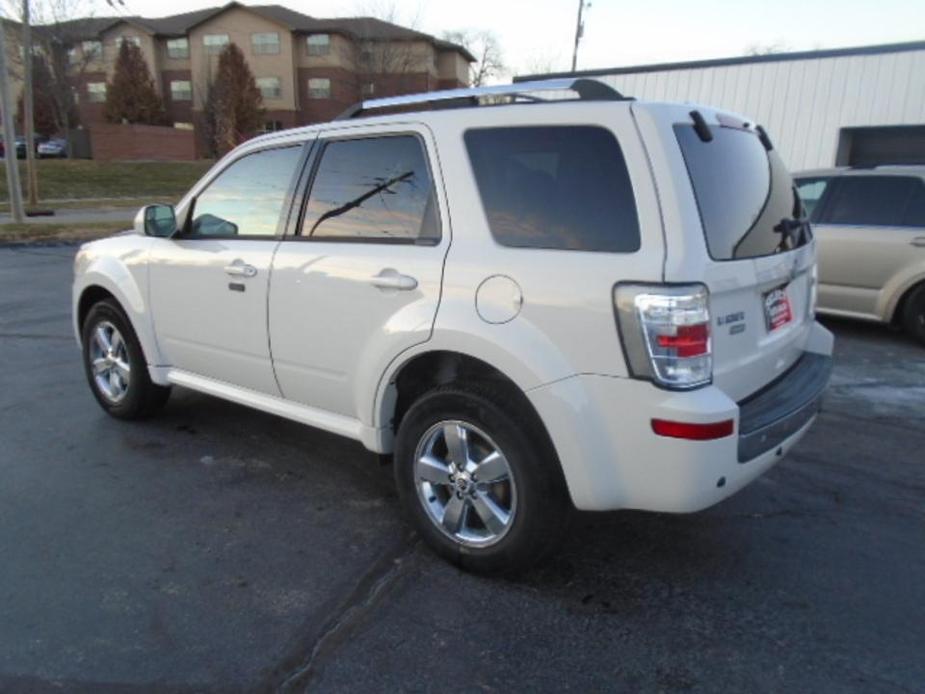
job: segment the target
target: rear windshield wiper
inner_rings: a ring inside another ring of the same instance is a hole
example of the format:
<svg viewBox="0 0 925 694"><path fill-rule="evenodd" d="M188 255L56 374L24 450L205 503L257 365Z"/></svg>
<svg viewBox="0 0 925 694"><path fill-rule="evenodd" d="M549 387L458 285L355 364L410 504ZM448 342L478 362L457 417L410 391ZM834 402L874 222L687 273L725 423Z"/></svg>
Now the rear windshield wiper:
<svg viewBox="0 0 925 694"><path fill-rule="evenodd" d="M807 237L807 231L809 220L804 217L782 218L779 223L773 227L773 231L782 235L781 242L776 248L776 252L780 252L797 248L805 244Z"/></svg>

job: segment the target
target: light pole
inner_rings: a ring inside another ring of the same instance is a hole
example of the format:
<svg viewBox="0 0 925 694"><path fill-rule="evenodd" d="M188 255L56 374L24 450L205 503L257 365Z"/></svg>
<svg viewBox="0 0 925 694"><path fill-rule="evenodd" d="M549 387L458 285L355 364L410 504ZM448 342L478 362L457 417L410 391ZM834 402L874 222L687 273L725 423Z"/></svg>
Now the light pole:
<svg viewBox="0 0 925 694"><path fill-rule="evenodd" d="M591 3L586 0L579 0L577 20L576 28L575 32L574 45L571 68L572 72L576 71L577 63L577 56L579 44L584 32L583 15L583 10L591 7Z"/></svg>
<svg viewBox="0 0 925 694"><path fill-rule="evenodd" d="M14 114L10 95L6 56L6 23L0 20L0 104L4 141L6 171L12 221L21 224L24 220L23 206L18 171L14 127L13 129Z"/></svg>
<svg viewBox="0 0 925 694"><path fill-rule="evenodd" d="M23 97L23 128L26 141L26 166L28 182L29 203L33 208L38 202L38 182L35 161L35 149L33 103L33 61L31 35L31 25L29 0L23 0L23 48L24 74Z"/></svg>

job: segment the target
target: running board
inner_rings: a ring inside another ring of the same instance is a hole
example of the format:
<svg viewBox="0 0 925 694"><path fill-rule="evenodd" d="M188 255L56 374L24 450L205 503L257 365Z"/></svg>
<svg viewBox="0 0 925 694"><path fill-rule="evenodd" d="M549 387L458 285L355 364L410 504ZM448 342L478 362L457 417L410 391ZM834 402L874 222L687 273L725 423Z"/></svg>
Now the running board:
<svg viewBox="0 0 925 694"><path fill-rule="evenodd" d="M220 398L321 429L336 434L360 441L371 450L376 450L378 437L375 429L365 426L359 420L254 391L223 382L176 369L170 369L166 375L170 383Z"/></svg>

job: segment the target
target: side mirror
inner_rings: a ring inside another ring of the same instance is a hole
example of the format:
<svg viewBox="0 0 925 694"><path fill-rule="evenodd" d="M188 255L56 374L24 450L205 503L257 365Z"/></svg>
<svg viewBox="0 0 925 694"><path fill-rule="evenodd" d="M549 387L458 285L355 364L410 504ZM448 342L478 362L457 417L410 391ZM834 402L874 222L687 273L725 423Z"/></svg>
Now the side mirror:
<svg viewBox="0 0 925 694"><path fill-rule="evenodd" d="M155 204L142 207L136 215L134 222L134 229L137 234L159 237L168 237L176 232L177 226L175 213L173 205Z"/></svg>

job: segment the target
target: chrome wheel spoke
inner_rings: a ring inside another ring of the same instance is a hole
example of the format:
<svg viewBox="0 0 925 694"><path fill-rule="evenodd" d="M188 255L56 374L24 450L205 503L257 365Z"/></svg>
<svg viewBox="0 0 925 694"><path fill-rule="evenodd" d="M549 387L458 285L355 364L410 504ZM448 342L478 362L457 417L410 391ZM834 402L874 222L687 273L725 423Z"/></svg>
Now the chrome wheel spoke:
<svg viewBox="0 0 925 694"><path fill-rule="evenodd" d="M121 359L116 359L113 363L114 368L118 371L123 380L127 380L127 378L130 372L130 368L129 363Z"/></svg>
<svg viewBox="0 0 925 694"><path fill-rule="evenodd" d="M98 325L94 333L94 338L98 346L103 353L106 354L110 352L112 347L111 341L108 334L107 336L105 325Z"/></svg>
<svg viewBox="0 0 925 694"><path fill-rule="evenodd" d="M418 479L426 481L432 484L443 485L450 485L450 469L444 462L431 455L425 455L418 458L416 462L415 471Z"/></svg>
<svg viewBox="0 0 925 694"><path fill-rule="evenodd" d="M450 499L445 508L442 521L443 526L451 533L455 534L459 532L463 525L466 508L466 502L461 498L454 495Z"/></svg>
<svg viewBox="0 0 925 694"><path fill-rule="evenodd" d="M117 355L123 350L125 346L121 335L117 330L113 330L110 341L111 347L111 351L113 355Z"/></svg>
<svg viewBox="0 0 925 694"><path fill-rule="evenodd" d="M97 358L92 360L92 367L93 373L99 375L104 373L110 368L109 363L106 359L102 358Z"/></svg>
<svg viewBox="0 0 925 694"><path fill-rule="evenodd" d="M467 430L463 427L456 423L450 423L443 426L443 433L449 460L456 464L457 468L464 469L467 465L469 461L469 451Z"/></svg>
<svg viewBox="0 0 925 694"><path fill-rule="evenodd" d="M472 498L472 505L477 514L488 530L494 534L498 534L504 531L510 520L510 514L497 505L488 493L478 491Z"/></svg>
<svg viewBox="0 0 925 694"><path fill-rule="evenodd" d="M506 479L510 476L509 467L507 460L499 450L493 451L475 466L474 472L478 481L487 483L500 481Z"/></svg>

